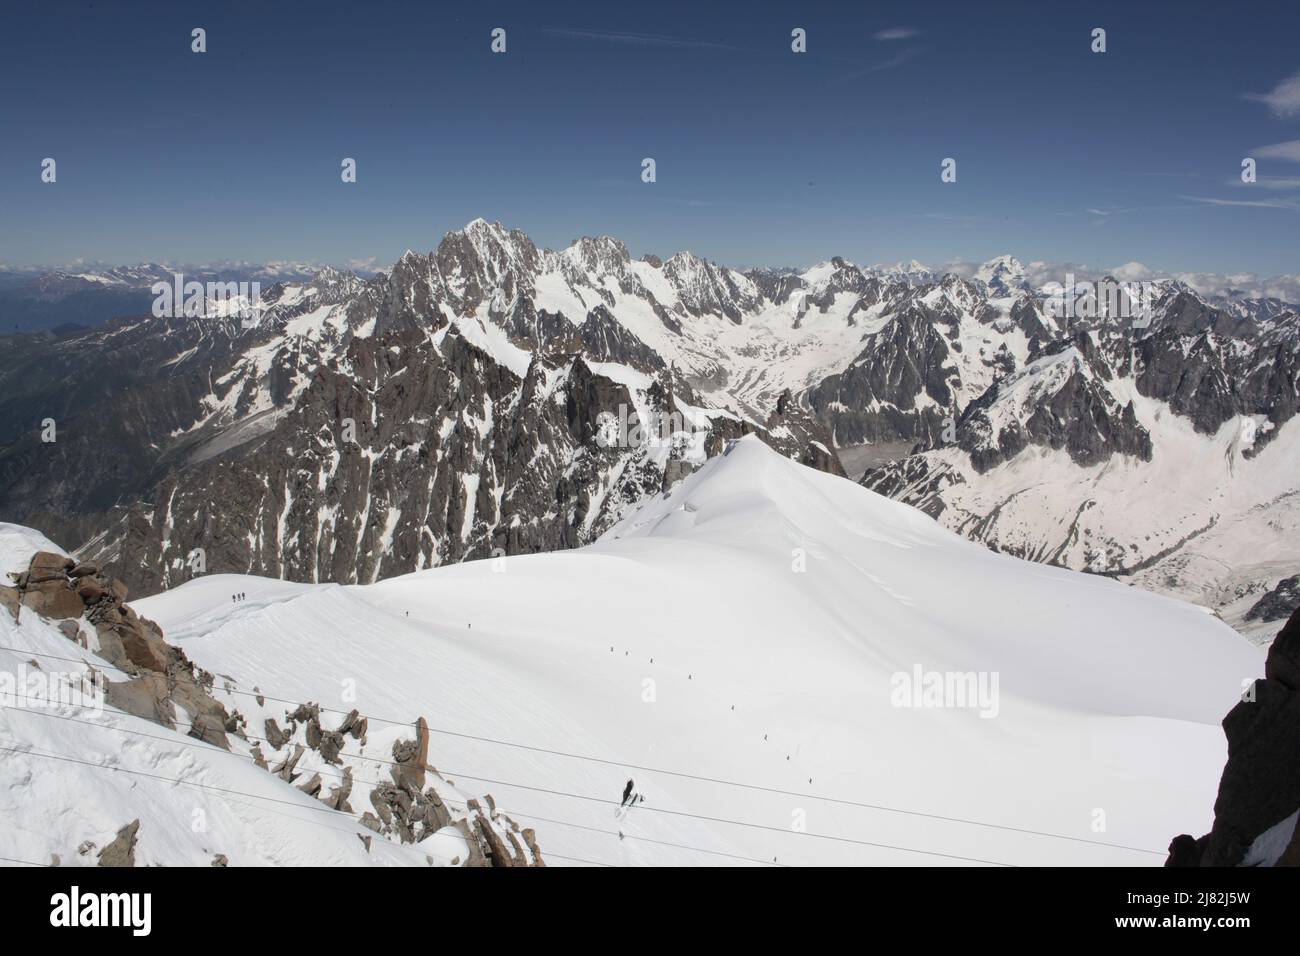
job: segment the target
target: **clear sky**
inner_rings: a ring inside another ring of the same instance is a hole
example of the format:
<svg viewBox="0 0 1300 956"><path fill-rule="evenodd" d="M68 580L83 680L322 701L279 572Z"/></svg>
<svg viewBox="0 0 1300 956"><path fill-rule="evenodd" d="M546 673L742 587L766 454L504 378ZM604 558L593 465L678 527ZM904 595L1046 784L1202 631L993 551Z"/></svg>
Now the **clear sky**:
<svg viewBox="0 0 1300 956"><path fill-rule="evenodd" d="M638 254L687 248L730 265L803 265L838 254L859 262L979 260L999 255L1106 266L1137 260L1157 270L1300 272L1300 3L1117 3L663 2L523 3L51 2L6 4L0 41L0 262L53 264L80 258L118 262L298 259L386 266L407 248L428 252L444 232L478 216L523 229L540 244L557 248L584 234L618 235ZM1239 172L1243 156L1258 157L1260 183L1242 185ZM358 183L340 182L342 158L357 159ZM940 182L940 161L957 159L957 183ZM207 53L191 53L193 27L207 29ZM45 156L57 160L57 183L39 181ZM494 27L506 29L507 53L489 51ZM1094 27L1107 30L1107 53L1090 52ZM656 159L657 183L641 182L642 158ZM791 52L793 28L807 30L807 53Z"/></svg>

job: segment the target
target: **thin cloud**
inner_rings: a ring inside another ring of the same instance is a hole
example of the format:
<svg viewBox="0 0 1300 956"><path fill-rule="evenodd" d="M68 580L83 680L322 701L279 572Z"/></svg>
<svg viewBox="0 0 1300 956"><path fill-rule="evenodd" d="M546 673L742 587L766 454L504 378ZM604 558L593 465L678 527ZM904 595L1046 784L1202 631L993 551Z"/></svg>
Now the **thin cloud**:
<svg viewBox="0 0 1300 956"><path fill-rule="evenodd" d="M1095 226L1104 225L1113 217L1138 212L1173 209L1188 208L1184 205L1151 205L1127 207L1123 206L1107 207L1085 207L1084 212L1096 218L1090 220L1090 224ZM1060 214L1072 216L1076 214L1071 211Z"/></svg>
<svg viewBox="0 0 1300 956"><path fill-rule="evenodd" d="M1294 209L1300 209L1300 202L1293 198L1274 200L1235 200L1195 196L1183 196L1182 198L1199 203L1217 206L1228 206L1258 208Z"/></svg>
<svg viewBox="0 0 1300 956"><path fill-rule="evenodd" d="M921 52L919 48L906 48L889 59L869 64L858 70L840 77L832 82L839 83L898 67L914 58Z"/></svg>
<svg viewBox="0 0 1300 956"><path fill-rule="evenodd" d="M919 35L921 31L908 27L899 27L883 30L878 32L873 35L873 39L880 42L896 41L909 39Z"/></svg>
<svg viewBox="0 0 1300 956"><path fill-rule="evenodd" d="M693 208L764 209L801 209L806 208L802 204L779 201L735 201L704 199L688 197L666 197L657 195L650 198L655 202Z"/></svg>
<svg viewBox="0 0 1300 956"><path fill-rule="evenodd" d="M1239 177L1231 177L1224 182L1228 185L1238 187L1251 186L1271 190L1300 190L1300 177L1266 177L1260 177L1253 183L1243 183Z"/></svg>
<svg viewBox="0 0 1300 956"><path fill-rule="evenodd" d="M649 47L688 49L739 50L739 48L730 44L705 40L648 34L594 30L583 30L563 28L544 28L542 32L550 36L567 39Z"/></svg>
<svg viewBox="0 0 1300 956"><path fill-rule="evenodd" d="M1121 175L1136 177L1161 178L1200 178L1200 173L1189 171L1124 171Z"/></svg>
<svg viewBox="0 0 1300 956"><path fill-rule="evenodd" d="M1252 155L1257 158L1278 159L1295 162L1300 162L1300 139L1258 147L1252 151Z"/></svg>
<svg viewBox="0 0 1300 956"><path fill-rule="evenodd" d="M1246 99L1265 103L1276 116L1288 117L1300 114L1300 71L1288 78L1282 81L1271 91L1265 94L1248 93L1244 95Z"/></svg>
<svg viewBox="0 0 1300 956"><path fill-rule="evenodd" d="M1089 224L1094 227L1099 227L1109 223L1111 216L1129 211L1128 210L1119 208L1111 209L1105 209L1090 207L1085 209L1086 213L1095 218L1089 219Z"/></svg>
<svg viewBox="0 0 1300 956"><path fill-rule="evenodd" d="M875 65L869 72L876 72L893 68L899 66L917 56L920 51L916 48L907 48L888 60Z"/></svg>

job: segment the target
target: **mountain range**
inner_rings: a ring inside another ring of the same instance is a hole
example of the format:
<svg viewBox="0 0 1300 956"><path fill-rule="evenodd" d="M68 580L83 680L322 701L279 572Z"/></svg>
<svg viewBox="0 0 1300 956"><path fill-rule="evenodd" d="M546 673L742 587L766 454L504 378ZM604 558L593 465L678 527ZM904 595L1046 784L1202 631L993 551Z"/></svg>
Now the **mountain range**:
<svg viewBox="0 0 1300 956"><path fill-rule="evenodd" d="M477 219L424 254L407 252L389 269L366 277L335 269L266 277L257 302L156 318L146 306L86 329L7 335L0 365L0 513L70 545L140 593L158 592L205 573L236 572L310 583L364 583L463 560L583 547L748 434L785 456L919 508L967 538L1010 555L1102 575L1201 604L1261 641L1290 613L1300 557L1300 425L1300 309L1278 298L1203 294L1176 278L1149 280L1145 312L1086 288L1063 316L1036 271L1005 255L960 275L911 264L866 269L839 257L806 269L731 269L687 252L634 258L617 238L584 238L559 251L538 248L523 232ZM147 270L117 277L127 287L172 276Z"/></svg>
<svg viewBox="0 0 1300 956"><path fill-rule="evenodd" d="M70 334L118 317L148 312L156 295L150 290L156 282L171 282L178 271L197 281L258 282L266 286L278 281L307 281L321 266L303 262L276 262L263 264L225 263L203 266L183 266L148 263L129 266L79 263L52 269L0 265L0 333L51 331L57 335Z"/></svg>

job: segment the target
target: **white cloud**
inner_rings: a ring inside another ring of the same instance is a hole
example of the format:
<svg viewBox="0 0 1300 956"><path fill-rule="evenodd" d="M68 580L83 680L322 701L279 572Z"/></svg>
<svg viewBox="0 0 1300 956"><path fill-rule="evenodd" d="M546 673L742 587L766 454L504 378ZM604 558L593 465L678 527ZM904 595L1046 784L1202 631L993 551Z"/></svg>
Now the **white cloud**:
<svg viewBox="0 0 1300 956"><path fill-rule="evenodd" d="M1286 274L1263 279L1253 273L1241 273L1226 275L1210 273L1175 273L1167 277L1183 282L1202 295L1211 296L1231 296L1241 298L1275 298L1292 303L1300 303L1300 274Z"/></svg>
<svg viewBox="0 0 1300 956"><path fill-rule="evenodd" d="M1300 202L1293 198L1288 198L1273 200L1234 200L1209 197L1185 196L1181 198L1204 204L1216 206L1286 209L1293 210L1300 209Z"/></svg>
<svg viewBox="0 0 1300 956"><path fill-rule="evenodd" d="M934 270L937 274L953 274L963 278L969 278L973 276L980 266L980 263L970 262L957 260L953 260L943 264Z"/></svg>
<svg viewBox="0 0 1300 956"><path fill-rule="evenodd" d="M1273 90L1266 94L1245 94L1246 98L1265 103L1275 115L1286 117L1300 114L1300 71L1280 82Z"/></svg>
<svg viewBox="0 0 1300 956"><path fill-rule="evenodd" d="M1036 260L1024 265L1024 278L1033 289L1041 289L1050 284L1064 286L1069 276L1073 276L1076 283L1100 281L1108 276L1119 282L1156 281L1178 280L1205 297L1258 298L1275 298L1290 303L1300 304L1300 274L1286 274L1265 278L1249 272L1229 274L1182 272L1174 273L1153 269L1140 262L1132 261L1107 268L1100 268L1077 262L1048 262ZM933 269L936 275L951 273L963 278L971 278L979 269L982 263L963 260L951 260Z"/></svg>
<svg viewBox="0 0 1300 956"><path fill-rule="evenodd" d="M1300 139L1258 147L1251 154L1254 158L1279 159L1295 162L1300 162Z"/></svg>
<svg viewBox="0 0 1300 956"><path fill-rule="evenodd" d="M879 31L872 36L877 41L890 41L905 40L919 35L920 31L906 27L898 27Z"/></svg>
<svg viewBox="0 0 1300 956"><path fill-rule="evenodd" d="M1239 186L1251 185L1270 190L1300 190L1300 177L1290 177L1260 176L1254 184L1244 184L1238 179L1227 179L1228 185Z"/></svg>
<svg viewBox="0 0 1300 956"><path fill-rule="evenodd" d="M1122 281L1136 281L1151 278L1153 274L1149 268L1140 262L1132 261L1108 270L1115 279Z"/></svg>

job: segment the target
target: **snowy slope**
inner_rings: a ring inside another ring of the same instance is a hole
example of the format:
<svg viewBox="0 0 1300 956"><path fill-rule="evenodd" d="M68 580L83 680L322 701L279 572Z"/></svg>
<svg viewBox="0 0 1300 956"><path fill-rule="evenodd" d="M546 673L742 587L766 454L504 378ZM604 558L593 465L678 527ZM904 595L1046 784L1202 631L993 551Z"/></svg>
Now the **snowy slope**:
<svg viewBox="0 0 1300 956"><path fill-rule="evenodd" d="M136 605L204 668L275 696L402 721L424 714L433 730L429 761L465 792L492 792L500 808L536 832L549 862L628 864L935 864L979 861L1012 864L1159 864L1170 832L1206 830L1225 753L1219 719L1262 666L1262 654L1204 611L1111 581L999 556L942 529L918 511L784 459L754 439L745 439L582 550L451 565L357 587L299 585L230 576L195 581ZM992 709L896 707L893 678L919 667L926 671L995 671L1000 692ZM613 813L628 776L646 799L620 825Z"/></svg>
<svg viewBox="0 0 1300 956"><path fill-rule="evenodd" d="M91 667L117 681L124 676L73 644L50 623L25 610L19 623L0 609L0 675L14 678L0 712L0 866L19 861L93 867L101 851L127 823L141 820L135 865L208 866L219 853L236 865L377 865L428 866L427 853L377 839L369 853L358 837L369 831L253 765L245 756L223 751L157 724L105 706L101 712L72 700L69 691ZM45 689L55 680L53 695Z"/></svg>

